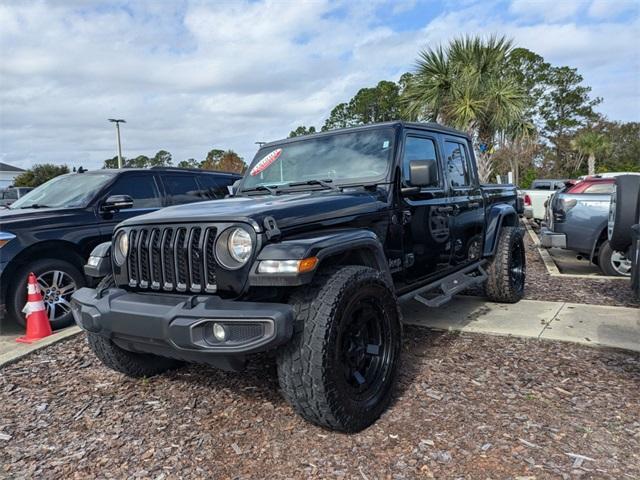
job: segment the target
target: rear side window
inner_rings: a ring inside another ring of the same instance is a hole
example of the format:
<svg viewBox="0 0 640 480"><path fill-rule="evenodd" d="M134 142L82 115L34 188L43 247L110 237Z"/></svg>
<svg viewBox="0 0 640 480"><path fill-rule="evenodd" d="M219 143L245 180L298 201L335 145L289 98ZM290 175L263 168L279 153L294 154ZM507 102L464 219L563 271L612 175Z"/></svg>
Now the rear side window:
<svg viewBox="0 0 640 480"><path fill-rule="evenodd" d="M449 141L445 141L445 152L449 179L451 187L461 187L470 185L471 181L468 158L465 146L461 143Z"/></svg>
<svg viewBox="0 0 640 480"><path fill-rule="evenodd" d="M437 162L436 147L433 139L410 136L406 138L404 150L403 163L403 176L405 183L409 184L410 180L409 167L411 161L429 160L433 160ZM435 187L439 185L439 180L437 177L429 187Z"/></svg>
<svg viewBox="0 0 640 480"><path fill-rule="evenodd" d="M195 202L203 200L203 196L201 196L201 190L196 180L195 176L191 175L170 174L162 176L167 190L168 195L172 204L181 204Z"/></svg>
<svg viewBox="0 0 640 480"><path fill-rule="evenodd" d="M133 200L133 208L161 208L161 197L153 175L124 175L117 179L109 191L108 195L129 195Z"/></svg>
<svg viewBox="0 0 640 480"><path fill-rule="evenodd" d="M611 194L613 191L614 183L596 183L586 187L583 193L587 194L591 193L592 194Z"/></svg>
<svg viewBox="0 0 640 480"><path fill-rule="evenodd" d="M201 193L201 197L207 199L218 199L225 198L229 193L227 186L232 184L235 178L231 177L219 177L212 175L202 175L197 178L202 188Z"/></svg>
<svg viewBox="0 0 640 480"><path fill-rule="evenodd" d="M536 190L551 190L551 184L546 182L534 182L532 188Z"/></svg>
<svg viewBox="0 0 640 480"><path fill-rule="evenodd" d="M5 199L17 199L18 197L18 193L16 189L9 189L5 191L4 196Z"/></svg>

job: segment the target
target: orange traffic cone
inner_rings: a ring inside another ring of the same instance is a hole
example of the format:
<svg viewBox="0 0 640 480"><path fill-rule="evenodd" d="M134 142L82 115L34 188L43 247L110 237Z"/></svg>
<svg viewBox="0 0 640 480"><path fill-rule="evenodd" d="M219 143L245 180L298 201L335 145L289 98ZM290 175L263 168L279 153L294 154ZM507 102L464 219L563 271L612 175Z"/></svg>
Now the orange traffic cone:
<svg viewBox="0 0 640 480"><path fill-rule="evenodd" d="M32 343L32 342L48 336L52 334L51 326L45 310L43 299L34 273L29 273L27 289L28 293L27 302L22 310L26 315L26 336L15 339L17 342L26 343Z"/></svg>

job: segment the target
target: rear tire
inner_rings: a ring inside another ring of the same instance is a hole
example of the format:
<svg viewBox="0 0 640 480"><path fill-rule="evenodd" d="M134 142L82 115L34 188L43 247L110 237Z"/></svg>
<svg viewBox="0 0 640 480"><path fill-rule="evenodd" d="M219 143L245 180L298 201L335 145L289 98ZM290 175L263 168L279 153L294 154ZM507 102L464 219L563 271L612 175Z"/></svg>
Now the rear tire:
<svg viewBox="0 0 640 480"><path fill-rule="evenodd" d="M609 241L606 241L600 245L598 256L598 266L605 275L610 276L631 276L631 262L623 252L613 250Z"/></svg>
<svg viewBox="0 0 640 480"><path fill-rule="evenodd" d="M487 269L488 278L485 285L485 293L490 300L503 303L515 303L523 298L526 274L526 257L522 230L518 227L508 227L502 227L495 254Z"/></svg>
<svg viewBox="0 0 640 480"><path fill-rule="evenodd" d="M318 276L314 283L295 292L290 299L296 314L293 339L278 353L278 377L283 394L299 415L311 422L338 431L357 432L374 423L390 403L400 355L402 329L400 321L400 312L395 295L380 272L367 267L357 266L345 266Z"/></svg>
<svg viewBox="0 0 640 480"><path fill-rule="evenodd" d="M87 332L87 341L89 346L99 360L107 367L113 370L133 378L148 377L153 376L178 367L182 365L180 361L151 354L131 352L121 348L109 339L96 334ZM106 288L114 287L115 283L111 274L102 279L96 289L99 290Z"/></svg>

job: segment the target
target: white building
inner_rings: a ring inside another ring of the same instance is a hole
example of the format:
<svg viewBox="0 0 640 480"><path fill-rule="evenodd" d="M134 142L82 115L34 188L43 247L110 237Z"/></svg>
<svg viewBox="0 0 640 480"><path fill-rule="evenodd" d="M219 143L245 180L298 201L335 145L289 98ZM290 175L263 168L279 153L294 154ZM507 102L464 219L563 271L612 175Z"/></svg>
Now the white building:
<svg viewBox="0 0 640 480"><path fill-rule="evenodd" d="M0 188L5 188L13 184L15 178L26 170L4 163L0 162Z"/></svg>

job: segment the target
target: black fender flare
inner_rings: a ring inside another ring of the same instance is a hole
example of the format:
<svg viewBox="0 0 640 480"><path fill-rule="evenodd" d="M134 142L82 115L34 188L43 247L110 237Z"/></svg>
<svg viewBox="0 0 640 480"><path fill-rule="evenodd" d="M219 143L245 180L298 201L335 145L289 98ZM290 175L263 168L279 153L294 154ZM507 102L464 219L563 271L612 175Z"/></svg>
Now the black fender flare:
<svg viewBox="0 0 640 480"><path fill-rule="evenodd" d="M111 273L112 273L111 256L111 241L99 244L91 251L88 262L84 266L84 272L86 276L94 278L102 278Z"/></svg>
<svg viewBox="0 0 640 480"><path fill-rule="evenodd" d="M265 246L258 255L251 269L249 280L250 286L295 286L309 283L315 273L329 257L355 250L364 250L370 253L368 257L372 262L372 267L382 272L390 286L394 284L382 243L376 234L369 230L353 228L339 230L327 231L310 235L302 235ZM260 261L265 260L300 260L311 257L318 257L318 265L313 271L301 274L257 274L257 268Z"/></svg>
<svg viewBox="0 0 640 480"><path fill-rule="evenodd" d="M499 204L490 206L486 214L485 227L485 239L483 247L483 257L492 257L495 253L497 247L497 243L503 226L518 226L519 218L515 208L511 205L507 204Z"/></svg>

